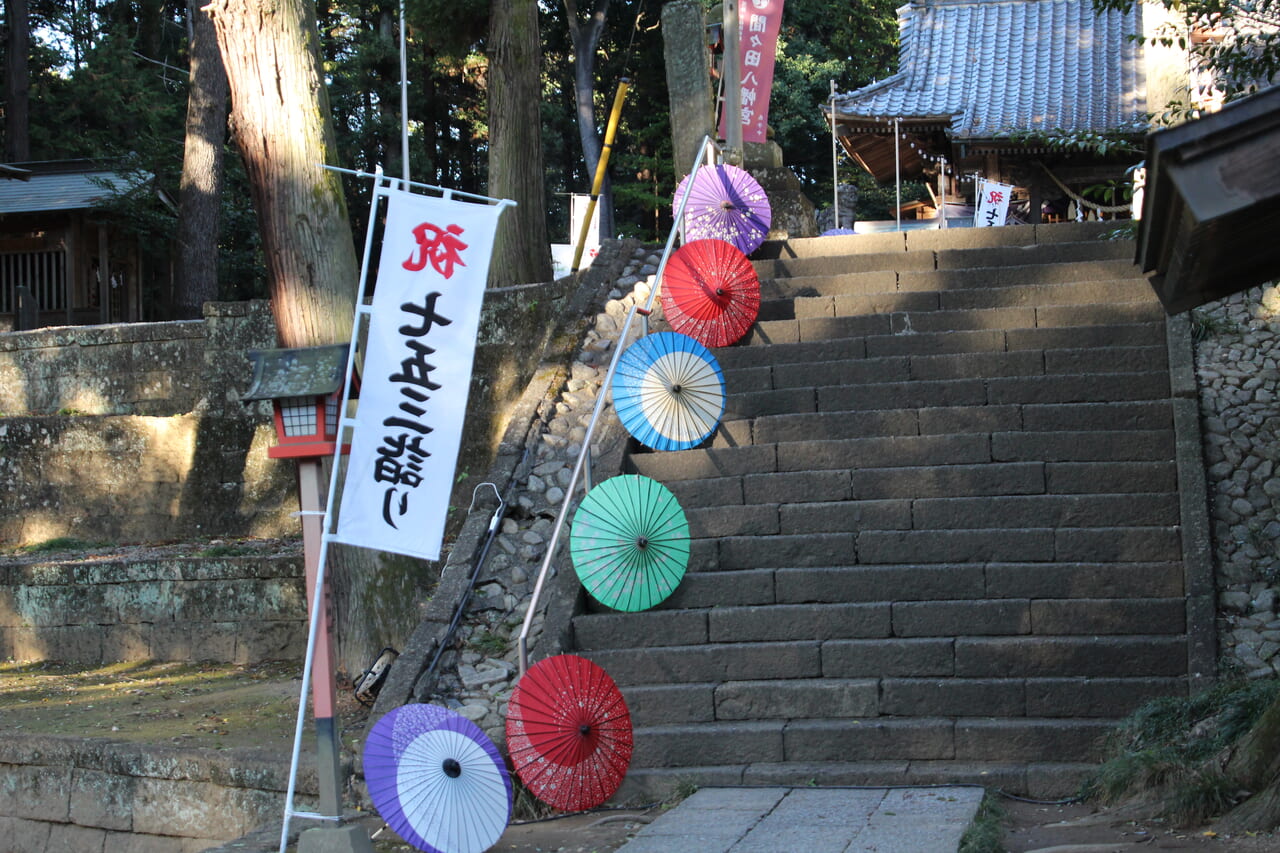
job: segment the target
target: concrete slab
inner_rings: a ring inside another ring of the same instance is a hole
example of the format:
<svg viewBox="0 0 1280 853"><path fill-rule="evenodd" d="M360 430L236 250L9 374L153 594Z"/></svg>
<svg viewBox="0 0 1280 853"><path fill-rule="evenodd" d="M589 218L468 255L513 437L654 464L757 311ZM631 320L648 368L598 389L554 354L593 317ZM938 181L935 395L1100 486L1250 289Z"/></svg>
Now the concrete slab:
<svg viewBox="0 0 1280 853"><path fill-rule="evenodd" d="M620 849L620 853L790 853L864 853L875 850L896 853L941 853L958 850L960 840L976 813L985 791L977 785L917 788L704 788L653 823Z"/></svg>

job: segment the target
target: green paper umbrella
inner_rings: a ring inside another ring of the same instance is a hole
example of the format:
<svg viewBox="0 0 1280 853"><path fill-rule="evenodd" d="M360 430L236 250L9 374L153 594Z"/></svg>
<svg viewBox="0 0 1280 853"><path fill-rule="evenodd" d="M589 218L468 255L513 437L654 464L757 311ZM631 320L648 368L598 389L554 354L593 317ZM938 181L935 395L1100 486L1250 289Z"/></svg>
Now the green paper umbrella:
<svg viewBox="0 0 1280 853"><path fill-rule="evenodd" d="M570 553L579 578L588 592L598 601L613 609L632 612L654 607L673 592L684 574L690 553L688 521L675 496L663 485L647 477L636 475L611 477L591 489L583 499L574 518L570 542Z"/></svg>

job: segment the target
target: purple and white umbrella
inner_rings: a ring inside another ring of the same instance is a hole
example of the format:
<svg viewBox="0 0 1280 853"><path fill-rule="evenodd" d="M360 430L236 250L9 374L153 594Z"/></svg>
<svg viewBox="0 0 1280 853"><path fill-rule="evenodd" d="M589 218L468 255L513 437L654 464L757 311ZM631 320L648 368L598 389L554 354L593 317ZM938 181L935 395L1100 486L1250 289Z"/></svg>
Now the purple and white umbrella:
<svg viewBox="0 0 1280 853"><path fill-rule="evenodd" d="M728 164L701 168L682 180L676 190L675 203L677 209L688 182L693 179L684 215L684 242L699 239L719 239L731 243L748 256L764 241L771 225L771 209L767 196L757 181L746 170Z"/></svg>
<svg viewBox="0 0 1280 853"><path fill-rule="evenodd" d="M412 703L392 710L377 722L366 739L363 756L364 771L371 798L383 819L404 841L425 853L481 853L497 843L509 823L512 806L512 784L504 761L491 740L471 720L439 706Z"/></svg>

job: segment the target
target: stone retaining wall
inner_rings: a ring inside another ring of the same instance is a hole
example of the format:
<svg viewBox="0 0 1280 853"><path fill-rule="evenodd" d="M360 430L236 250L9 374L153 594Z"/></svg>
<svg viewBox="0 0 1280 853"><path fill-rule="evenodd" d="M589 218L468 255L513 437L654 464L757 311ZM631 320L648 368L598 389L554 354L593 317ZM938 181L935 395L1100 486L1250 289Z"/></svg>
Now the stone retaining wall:
<svg viewBox="0 0 1280 853"><path fill-rule="evenodd" d="M296 543L279 542L270 556L210 557L160 554L146 559L93 558L70 561L0 563L0 660L66 660L91 664L135 660L178 661L207 660L251 665L266 660L299 660L305 653L307 630L303 557Z"/></svg>
<svg viewBox="0 0 1280 853"><path fill-rule="evenodd" d="M34 853L38 851L66 851L102 853L194 853L242 836L270 820L279 820L287 787L288 764L281 762L279 754L239 748L216 752L74 738L10 735L0 741L0 853ZM301 809L315 809L317 787L314 771L300 773L295 804Z"/></svg>
<svg viewBox="0 0 1280 853"><path fill-rule="evenodd" d="M1232 669L1254 678L1280 675L1280 602L1276 591L1280 580L1280 395L1280 291L1275 285L1254 288L1192 311L1193 326L1197 339L1196 360L1217 577L1219 641L1225 675Z"/></svg>

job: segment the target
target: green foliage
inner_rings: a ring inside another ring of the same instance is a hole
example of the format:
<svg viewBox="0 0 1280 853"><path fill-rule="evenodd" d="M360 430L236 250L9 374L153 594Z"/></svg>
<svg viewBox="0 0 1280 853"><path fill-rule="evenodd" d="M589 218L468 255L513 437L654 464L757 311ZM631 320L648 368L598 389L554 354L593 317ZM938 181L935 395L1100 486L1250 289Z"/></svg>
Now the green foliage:
<svg viewBox="0 0 1280 853"><path fill-rule="evenodd" d="M1143 796L1158 800L1165 816L1181 825L1191 825L1224 812L1233 804L1235 789L1209 760L1243 737L1267 708L1280 696L1280 679L1245 682L1228 681L1192 697L1164 697L1145 704L1122 722L1109 740L1109 759L1084 783L1083 796L1111 803L1133 796Z"/></svg>
<svg viewBox="0 0 1280 853"><path fill-rule="evenodd" d="M92 549L96 548L107 547L109 543L85 540L67 536L63 536L19 547L16 551L26 554L38 554L62 551Z"/></svg>
<svg viewBox="0 0 1280 853"><path fill-rule="evenodd" d="M961 838L958 853L1003 853L1002 837L1003 833L1002 824L1007 814L1000 804L996 796L991 792L986 792L972 823Z"/></svg>
<svg viewBox="0 0 1280 853"><path fill-rule="evenodd" d="M1089 154L1102 157L1115 156L1140 156L1144 149L1142 140L1137 136L1138 130L1128 134L1113 131L1101 132L1082 130L1067 130L1059 129L1018 131L1007 133L1008 138L1022 145L1039 145L1054 151Z"/></svg>
<svg viewBox="0 0 1280 853"><path fill-rule="evenodd" d="M881 184L865 172L859 171L853 174L847 183L853 183L858 189L858 198L855 207L856 219L866 221L881 221L896 219L895 206L899 197L899 189L892 183ZM930 199L927 189L923 183L912 181L904 181L901 186L900 195L902 204Z"/></svg>

